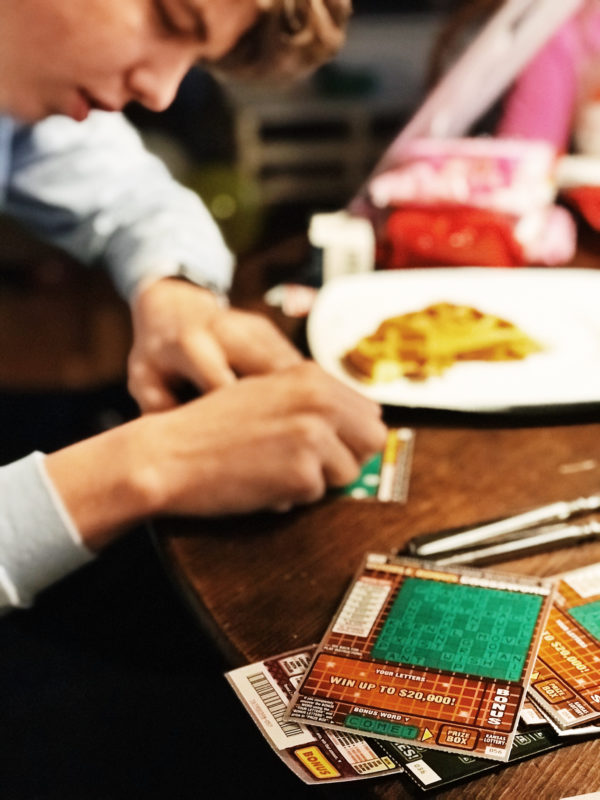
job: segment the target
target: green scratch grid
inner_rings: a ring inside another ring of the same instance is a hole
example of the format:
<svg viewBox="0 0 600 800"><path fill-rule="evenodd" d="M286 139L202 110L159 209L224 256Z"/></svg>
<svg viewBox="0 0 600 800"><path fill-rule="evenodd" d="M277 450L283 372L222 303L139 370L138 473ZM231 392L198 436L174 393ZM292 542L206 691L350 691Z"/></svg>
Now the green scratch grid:
<svg viewBox="0 0 600 800"><path fill-rule="evenodd" d="M568 613L594 637L600 641L600 601L596 601L570 609Z"/></svg>
<svg viewBox="0 0 600 800"><path fill-rule="evenodd" d="M386 661L407 664L510 681L520 681L529 648L543 600L539 595L454 584L407 577L402 585L372 651L372 657Z"/></svg>
<svg viewBox="0 0 600 800"><path fill-rule="evenodd" d="M348 485L342 490L344 494L357 498L373 497L377 495L380 479L380 475L382 459L382 454L378 453L365 463L358 478L352 483Z"/></svg>

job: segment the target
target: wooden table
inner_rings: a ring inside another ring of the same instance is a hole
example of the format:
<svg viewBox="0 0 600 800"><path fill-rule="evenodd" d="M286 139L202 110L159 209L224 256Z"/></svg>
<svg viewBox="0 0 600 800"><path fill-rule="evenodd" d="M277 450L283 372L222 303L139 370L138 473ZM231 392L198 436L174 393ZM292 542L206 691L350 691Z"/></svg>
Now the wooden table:
<svg viewBox="0 0 600 800"><path fill-rule="evenodd" d="M197 616L234 666L261 659L320 640L365 552L386 552L400 547L415 534L511 514L536 505L592 493L600 489L600 407L586 407L571 417L542 414L522 417L387 410L389 424L413 426L417 432L408 501L404 505L330 496L320 503L285 514L261 514L210 521L194 519L165 519L155 522L155 536L166 563ZM551 800L600 790L600 739L577 743L515 766L503 767L486 776L435 795L450 800L512 800L516 798ZM538 575L550 575L600 560L600 541L504 563L502 569ZM321 795L399 800L423 794L406 780L390 777L336 787L322 787Z"/></svg>

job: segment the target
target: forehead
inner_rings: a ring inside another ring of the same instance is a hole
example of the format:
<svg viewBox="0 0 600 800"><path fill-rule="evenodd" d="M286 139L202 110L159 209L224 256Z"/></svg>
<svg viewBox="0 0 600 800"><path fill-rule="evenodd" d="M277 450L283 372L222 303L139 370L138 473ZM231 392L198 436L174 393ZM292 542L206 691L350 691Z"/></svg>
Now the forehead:
<svg viewBox="0 0 600 800"><path fill-rule="evenodd" d="M163 0L176 4L196 14L201 21L206 32L208 46L210 51L208 55L212 58L219 58L225 54L232 48L243 33L256 22L259 11L259 0Z"/></svg>
<svg viewBox="0 0 600 800"><path fill-rule="evenodd" d="M260 7L271 0L10 0L17 7L21 7L21 11L34 19L39 18L38 11L44 12L44 17L56 17L78 23L83 29L105 24L127 22L132 26L153 15L163 8L185 18L196 16L215 27L210 31L216 35L231 30L244 28L254 23Z"/></svg>
<svg viewBox="0 0 600 800"><path fill-rule="evenodd" d="M260 0L169 0L172 2L213 20L216 22L224 23L228 20L232 21L253 20L256 16L261 5Z"/></svg>
<svg viewBox="0 0 600 800"><path fill-rule="evenodd" d="M238 23L249 20L253 20L256 16L260 7L264 6L264 0L162 0L166 4L211 20L219 24ZM161 0L150 0L150 2L160 2Z"/></svg>

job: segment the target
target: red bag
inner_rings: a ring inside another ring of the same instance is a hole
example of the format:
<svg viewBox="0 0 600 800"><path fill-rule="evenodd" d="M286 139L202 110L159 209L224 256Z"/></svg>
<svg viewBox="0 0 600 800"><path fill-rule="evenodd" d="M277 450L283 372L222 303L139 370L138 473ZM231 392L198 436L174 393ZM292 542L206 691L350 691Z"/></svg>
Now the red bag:
<svg viewBox="0 0 600 800"><path fill-rule="evenodd" d="M378 265L384 268L397 268L442 265L485 266L520 266L526 263L523 252L513 233L515 218L495 211L462 206L444 207L409 207L391 209L386 216L378 236Z"/></svg>
<svg viewBox="0 0 600 800"><path fill-rule="evenodd" d="M600 186L591 185L574 187L563 191L563 197L575 208L592 228L596 230L600 230Z"/></svg>

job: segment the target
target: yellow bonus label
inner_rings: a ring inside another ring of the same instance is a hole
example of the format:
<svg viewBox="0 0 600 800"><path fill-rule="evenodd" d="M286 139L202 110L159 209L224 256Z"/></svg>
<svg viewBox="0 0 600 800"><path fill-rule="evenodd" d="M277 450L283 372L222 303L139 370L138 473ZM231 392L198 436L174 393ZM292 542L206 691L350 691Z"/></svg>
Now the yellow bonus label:
<svg viewBox="0 0 600 800"><path fill-rule="evenodd" d="M323 779L335 778L341 775L327 759L317 746L310 746L310 747L302 748L294 751L299 760L318 778Z"/></svg>

